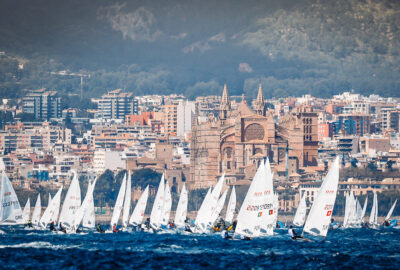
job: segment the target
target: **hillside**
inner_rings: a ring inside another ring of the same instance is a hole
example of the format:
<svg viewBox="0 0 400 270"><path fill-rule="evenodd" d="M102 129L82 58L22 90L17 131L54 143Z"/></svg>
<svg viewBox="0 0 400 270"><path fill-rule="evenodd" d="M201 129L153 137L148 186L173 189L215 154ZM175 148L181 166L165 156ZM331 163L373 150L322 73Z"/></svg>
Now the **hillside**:
<svg viewBox="0 0 400 270"><path fill-rule="evenodd" d="M115 4L105 0L95 1L62 1L40 0L32 2L27 0L16 1L4 0L0 12L0 51L6 52L6 57L0 55L0 96L17 97L23 89L46 87L59 90L65 93L78 93L80 78L54 76L50 72L64 70L89 72L92 76L85 83L85 93L87 97L96 96L110 89L123 88L136 94L179 92L193 98L198 95L219 94L224 83L228 84L231 95L244 93L254 98L258 82L262 81L266 97L277 97L309 93L318 96L325 96L351 89L367 95L373 93L385 96L400 96L399 66L400 48L400 1L350 0L330 1L326 0L246 1L172 1L121 1ZM25 62L23 71L18 71L18 62Z"/></svg>

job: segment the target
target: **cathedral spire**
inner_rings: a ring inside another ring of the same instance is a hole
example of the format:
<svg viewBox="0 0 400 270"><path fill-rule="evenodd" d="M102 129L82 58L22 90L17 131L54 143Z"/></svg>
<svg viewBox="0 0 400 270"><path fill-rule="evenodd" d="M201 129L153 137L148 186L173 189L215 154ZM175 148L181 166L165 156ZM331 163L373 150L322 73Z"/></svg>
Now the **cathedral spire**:
<svg viewBox="0 0 400 270"><path fill-rule="evenodd" d="M257 98L254 103L254 108L255 112L259 115L265 116L265 105L263 92L261 82L259 85L258 91Z"/></svg>
<svg viewBox="0 0 400 270"><path fill-rule="evenodd" d="M262 87L261 82L259 85L257 98L257 102L260 103L264 103L264 99Z"/></svg>
<svg viewBox="0 0 400 270"><path fill-rule="evenodd" d="M231 104L229 99L228 92L226 84L224 84L223 93L221 98L220 107L220 119L226 119L231 108Z"/></svg>

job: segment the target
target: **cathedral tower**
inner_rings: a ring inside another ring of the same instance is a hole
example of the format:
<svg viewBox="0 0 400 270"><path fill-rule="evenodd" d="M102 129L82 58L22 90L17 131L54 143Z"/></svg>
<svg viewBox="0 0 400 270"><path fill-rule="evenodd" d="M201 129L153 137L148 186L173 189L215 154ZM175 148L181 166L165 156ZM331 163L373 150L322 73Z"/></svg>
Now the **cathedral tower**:
<svg viewBox="0 0 400 270"><path fill-rule="evenodd" d="M261 84L259 84L259 86L257 98L254 103L254 111L259 115L265 116L266 111L265 109L265 105L263 93Z"/></svg>
<svg viewBox="0 0 400 270"><path fill-rule="evenodd" d="M223 92L220 105L220 112L219 116L220 120L225 120L229 117L229 113L231 109L231 104L229 98L226 84L225 83L223 90Z"/></svg>

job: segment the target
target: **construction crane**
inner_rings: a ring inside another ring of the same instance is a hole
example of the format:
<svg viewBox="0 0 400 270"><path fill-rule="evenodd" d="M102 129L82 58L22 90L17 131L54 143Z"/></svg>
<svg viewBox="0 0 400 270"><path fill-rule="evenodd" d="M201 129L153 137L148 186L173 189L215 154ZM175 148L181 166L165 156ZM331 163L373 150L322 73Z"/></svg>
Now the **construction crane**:
<svg viewBox="0 0 400 270"><path fill-rule="evenodd" d="M80 100L84 99L83 98L83 78L86 77L90 78L90 74L76 73L70 72L67 70L62 70L64 71L54 72L50 72L50 74L64 76L75 76L80 77Z"/></svg>

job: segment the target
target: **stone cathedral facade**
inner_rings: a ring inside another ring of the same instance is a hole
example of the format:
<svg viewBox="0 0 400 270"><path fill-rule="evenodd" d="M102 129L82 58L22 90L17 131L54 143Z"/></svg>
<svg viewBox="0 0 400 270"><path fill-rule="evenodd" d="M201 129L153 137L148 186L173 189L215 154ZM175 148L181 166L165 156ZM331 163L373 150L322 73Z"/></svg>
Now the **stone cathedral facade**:
<svg viewBox="0 0 400 270"><path fill-rule="evenodd" d="M199 123L196 116L192 128L189 188L194 189L208 187L215 184L218 178L225 172L227 185L242 180L251 180L258 165L267 156L270 160L272 167L283 166L287 160L294 161L298 168L317 165L318 146L317 131L317 114L313 112L311 108L300 108L296 111L281 117L279 123L275 122L272 111L266 111L261 85L259 86L257 98L253 104L253 109L250 108L244 98L234 110L231 106L226 85L223 90L218 117L210 116L206 122ZM288 150L288 158L286 153Z"/></svg>

